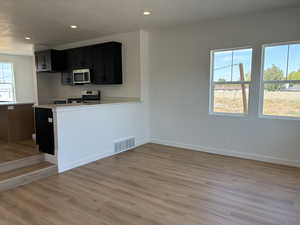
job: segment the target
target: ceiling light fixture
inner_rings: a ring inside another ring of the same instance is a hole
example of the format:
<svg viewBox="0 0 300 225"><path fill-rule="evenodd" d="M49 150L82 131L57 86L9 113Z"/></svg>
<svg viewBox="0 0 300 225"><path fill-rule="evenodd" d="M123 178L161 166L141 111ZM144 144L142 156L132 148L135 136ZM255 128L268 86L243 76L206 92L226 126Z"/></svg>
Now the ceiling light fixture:
<svg viewBox="0 0 300 225"><path fill-rule="evenodd" d="M148 16L152 14L150 11L145 11L144 10L143 15Z"/></svg>
<svg viewBox="0 0 300 225"><path fill-rule="evenodd" d="M28 37L25 37L26 40L30 40L32 38Z"/></svg>
<svg viewBox="0 0 300 225"><path fill-rule="evenodd" d="M75 29L77 28L77 25L70 25L70 28Z"/></svg>

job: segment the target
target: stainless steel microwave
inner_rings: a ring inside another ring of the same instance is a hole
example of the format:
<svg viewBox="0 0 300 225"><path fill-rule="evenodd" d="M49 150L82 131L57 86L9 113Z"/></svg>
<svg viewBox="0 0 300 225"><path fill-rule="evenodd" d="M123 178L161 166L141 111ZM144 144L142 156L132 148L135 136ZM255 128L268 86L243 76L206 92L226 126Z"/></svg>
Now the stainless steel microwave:
<svg viewBox="0 0 300 225"><path fill-rule="evenodd" d="M80 69L76 70L73 70L73 84L84 84L91 83L90 72L90 70L88 69Z"/></svg>

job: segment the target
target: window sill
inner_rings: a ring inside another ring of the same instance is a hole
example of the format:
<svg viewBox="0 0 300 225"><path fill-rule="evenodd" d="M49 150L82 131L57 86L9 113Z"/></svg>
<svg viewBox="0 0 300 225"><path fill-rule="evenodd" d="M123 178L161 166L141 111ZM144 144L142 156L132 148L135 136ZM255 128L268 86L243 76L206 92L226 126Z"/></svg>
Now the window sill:
<svg viewBox="0 0 300 225"><path fill-rule="evenodd" d="M285 120L296 121L300 121L300 117L295 117L281 116L265 115L262 114L258 116L260 117L258 118L263 119L270 119Z"/></svg>
<svg viewBox="0 0 300 225"><path fill-rule="evenodd" d="M221 113L213 112L209 112L210 117L211 116L215 116L228 117L234 117L243 118L247 118L248 116L248 114L240 113Z"/></svg>

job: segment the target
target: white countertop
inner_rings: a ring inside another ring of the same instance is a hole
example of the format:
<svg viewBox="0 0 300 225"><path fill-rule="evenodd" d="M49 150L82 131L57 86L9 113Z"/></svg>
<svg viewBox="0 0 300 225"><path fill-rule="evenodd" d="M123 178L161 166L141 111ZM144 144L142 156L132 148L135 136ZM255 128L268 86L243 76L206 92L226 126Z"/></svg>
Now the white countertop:
<svg viewBox="0 0 300 225"><path fill-rule="evenodd" d="M0 102L0 106L4 106L17 105L23 105L32 104L32 105L35 103L31 102L19 102L13 101L15 102Z"/></svg>
<svg viewBox="0 0 300 225"><path fill-rule="evenodd" d="M87 107L95 106L100 105L114 104L129 103L138 103L142 101L138 98L104 98L99 102L80 103L64 104L52 104L36 105L33 107L40 108L44 108L56 110L57 109L78 108L79 106L80 108Z"/></svg>

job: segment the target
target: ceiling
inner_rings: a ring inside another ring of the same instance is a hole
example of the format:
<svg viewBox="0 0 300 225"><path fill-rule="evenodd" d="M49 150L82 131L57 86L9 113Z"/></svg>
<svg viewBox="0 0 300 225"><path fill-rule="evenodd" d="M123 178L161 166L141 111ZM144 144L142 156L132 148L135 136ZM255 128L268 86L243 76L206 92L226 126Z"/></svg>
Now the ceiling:
<svg viewBox="0 0 300 225"><path fill-rule="evenodd" d="M5 52L22 52L31 51L33 43L40 46L52 46L90 39L113 33L133 31L142 28L164 27L197 22L203 20L233 16L248 13L274 9L282 7L287 7L299 4L299 0L24 0L1 0L0 5L0 51ZM143 16L143 10L151 10L152 16ZM70 29L69 26L73 24L77 25L79 29ZM25 40L25 36L31 37L31 40Z"/></svg>

